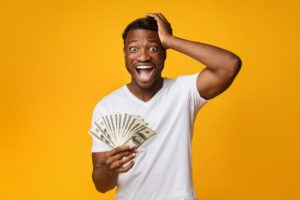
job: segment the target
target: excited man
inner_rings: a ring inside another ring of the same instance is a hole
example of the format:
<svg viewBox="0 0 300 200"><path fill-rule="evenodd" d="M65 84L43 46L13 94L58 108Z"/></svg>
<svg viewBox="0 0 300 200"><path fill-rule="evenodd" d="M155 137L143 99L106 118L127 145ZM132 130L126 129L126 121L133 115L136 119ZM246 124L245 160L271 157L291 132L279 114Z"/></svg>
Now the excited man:
<svg viewBox="0 0 300 200"><path fill-rule="evenodd" d="M113 149L93 136L92 156L93 164L93 180L97 190L101 192L106 192L117 186L116 200L172 200L183 199L192 200L196 199L192 180L191 163L191 141L195 119L199 110L207 101L222 93L229 87L240 70L241 64L240 58L231 52L211 45L184 39L172 35L172 27L162 14L149 14L144 18L139 18L128 25L123 33L124 47L124 55L126 67L131 77L131 82L103 98L96 106L94 110L92 122L97 121L101 116L113 113L127 113L142 117L151 129L155 131L156 135L137 149L127 146L120 146ZM162 73L166 57L166 49L171 49L195 59L206 66L202 71L190 75L180 76L175 79L163 78Z"/></svg>

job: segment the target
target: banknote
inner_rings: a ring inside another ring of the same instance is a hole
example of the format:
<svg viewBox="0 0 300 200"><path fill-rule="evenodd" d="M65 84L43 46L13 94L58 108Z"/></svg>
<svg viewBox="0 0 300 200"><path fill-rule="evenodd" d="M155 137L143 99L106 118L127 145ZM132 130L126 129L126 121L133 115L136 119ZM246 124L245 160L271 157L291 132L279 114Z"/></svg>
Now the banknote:
<svg viewBox="0 0 300 200"><path fill-rule="evenodd" d="M98 120L94 122L93 126L90 128L89 133L90 134L102 142L106 144L112 148L115 148L122 145L128 145L132 147L137 148L141 146L145 142L155 135L156 135L156 132L150 128L145 120L139 116L126 113L112 113L112 114L101 116Z"/></svg>
<svg viewBox="0 0 300 200"><path fill-rule="evenodd" d="M156 134L154 131L147 127L146 127L141 130L138 131L123 144L134 148L138 148L140 146L147 140Z"/></svg>

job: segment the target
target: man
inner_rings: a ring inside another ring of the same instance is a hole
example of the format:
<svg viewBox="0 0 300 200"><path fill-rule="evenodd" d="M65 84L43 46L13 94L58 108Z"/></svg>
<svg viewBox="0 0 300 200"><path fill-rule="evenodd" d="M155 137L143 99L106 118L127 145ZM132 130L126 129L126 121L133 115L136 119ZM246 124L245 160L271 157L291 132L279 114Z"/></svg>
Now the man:
<svg viewBox="0 0 300 200"><path fill-rule="evenodd" d="M241 61L238 56L226 50L214 46L187 40L172 35L172 27L162 14L147 14L146 18L137 19L128 25L123 34L124 46L124 55L126 67L131 76L131 82L103 98L94 109L93 122L103 115L118 112L128 113L141 116L157 134L137 149L126 146L120 146L113 149L93 137L92 157L93 163L93 179L96 189L101 192L106 192L117 186L116 199L129 200L151 200L196 199L192 181L191 168L191 141L194 121L199 110L206 102L226 90L231 84L238 73L241 66ZM185 76L181 76L174 80L163 78L161 74L164 67L167 49L172 49L193 58L206 66L200 73Z"/></svg>

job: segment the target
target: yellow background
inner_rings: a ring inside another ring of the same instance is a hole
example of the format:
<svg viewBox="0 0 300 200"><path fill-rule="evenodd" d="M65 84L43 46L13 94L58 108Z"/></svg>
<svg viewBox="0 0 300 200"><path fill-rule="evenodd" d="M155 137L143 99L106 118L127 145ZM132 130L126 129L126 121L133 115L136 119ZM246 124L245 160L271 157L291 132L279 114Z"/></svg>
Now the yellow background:
<svg viewBox="0 0 300 200"><path fill-rule="evenodd" d="M275 1L271 0L209 0L188 0L184 1L164 0L137 0L117 1L85 0L81 1L49 0L0 1L0 61L1 69L0 90L1 132L0 167L0 199L63 200L112 199L114 191L104 194L97 193L91 181L91 139L87 132L90 127L91 114L95 105L104 95L130 81L124 66L121 34L128 22L149 12L162 12L171 21L175 35L186 38L216 45L230 50L238 54L243 60L243 67L239 75L230 89L207 104L199 114L197 119L193 143L193 169L196 192L200 200L300 200L299 93L299 60L300 56L299 5L296 0ZM180 74L190 74L198 71L204 67L191 59L169 50L164 75L173 78Z"/></svg>

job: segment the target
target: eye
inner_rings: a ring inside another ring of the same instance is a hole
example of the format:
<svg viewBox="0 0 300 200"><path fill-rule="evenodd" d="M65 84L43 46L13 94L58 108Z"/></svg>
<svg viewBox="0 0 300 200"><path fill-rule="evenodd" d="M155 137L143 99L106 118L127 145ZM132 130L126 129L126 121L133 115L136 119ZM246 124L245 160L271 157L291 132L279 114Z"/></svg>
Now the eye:
<svg viewBox="0 0 300 200"><path fill-rule="evenodd" d="M129 48L130 52L137 52L138 49L135 47L131 47Z"/></svg>
<svg viewBox="0 0 300 200"><path fill-rule="evenodd" d="M152 52L153 52L157 51L157 47L151 47L148 49Z"/></svg>

